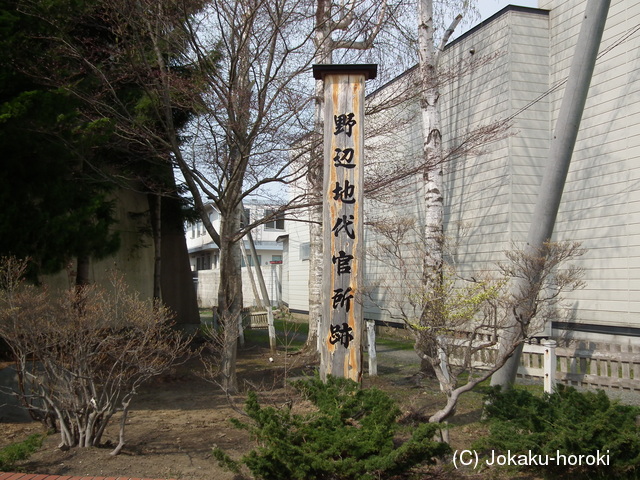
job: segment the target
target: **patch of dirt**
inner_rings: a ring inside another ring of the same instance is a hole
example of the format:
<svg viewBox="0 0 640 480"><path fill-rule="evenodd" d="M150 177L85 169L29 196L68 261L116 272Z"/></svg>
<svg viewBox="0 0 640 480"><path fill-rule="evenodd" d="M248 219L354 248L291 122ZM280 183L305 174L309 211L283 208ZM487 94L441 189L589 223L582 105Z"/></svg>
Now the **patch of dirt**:
<svg viewBox="0 0 640 480"><path fill-rule="evenodd" d="M249 389L259 389L262 403L281 407L294 395L291 387L283 388L285 378L312 373L315 367L314 360L301 356L271 355L263 345L248 345L239 351L237 367L241 393L228 398L214 385L198 376L202 369L200 361L196 359L147 385L133 401L126 427L126 445L118 456L109 455L118 438L119 417L114 420L102 439L112 444L104 448L72 449L63 452L58 448L59 438L57 434L49 435L40 450L19 466L22 472L64 475L123 476L142 478L176 478L182 480L228 480L242 478L222 469L211 455L212 447L218 446L236 460L256 446L247 433L232 426L229 418L243 418L240 412ZM442 403L443 398L435 382L415 378L419 363L414 353L387 355L382 350L379 354L378 378L365 378L365 386L374 385L389 392L398 400L406 419L411 419L423 412L431 412ZM479 418L478 402L472 398L459 409L461 427L454 428L451 433L452 448L469 448L470 442L477 437L477 426L472 426ZM38 423L3 424L0 446L22 440L29 434L43 431ZM442 478L454 478L449 469ZM440 477L435 470L430 475Z"/></svg>

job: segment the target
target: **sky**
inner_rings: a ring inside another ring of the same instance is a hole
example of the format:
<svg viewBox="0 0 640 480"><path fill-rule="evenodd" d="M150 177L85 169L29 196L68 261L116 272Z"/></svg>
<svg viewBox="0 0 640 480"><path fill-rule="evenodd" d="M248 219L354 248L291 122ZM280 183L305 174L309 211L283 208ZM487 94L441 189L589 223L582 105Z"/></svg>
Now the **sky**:
<svg viewBox="0 0 640 480"><path fill-rule="evenodd" d="M477 4L481 14L481 20L485 20L506 6L510 4L521 6L534 7L538 8L538 0L478 0Z"/></svg>
<svg viewBox="0 0 640 480"><path fill-rule="evenodd" d="M490 17L508 5L514 5L538 8L538 0L477 0L476 5L480 13L481 18L475 21L470 25L466 25L462 24L456 31L452 38L458 37L482 21Z"/></svg>

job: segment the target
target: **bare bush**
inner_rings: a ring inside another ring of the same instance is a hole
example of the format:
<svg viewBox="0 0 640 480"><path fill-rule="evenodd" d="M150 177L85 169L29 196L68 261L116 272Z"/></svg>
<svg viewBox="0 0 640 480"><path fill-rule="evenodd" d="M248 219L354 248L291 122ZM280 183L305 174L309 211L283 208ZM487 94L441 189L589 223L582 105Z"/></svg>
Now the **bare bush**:
<svg viewBox="0 0 640 480"><path fill-rule="evenodd" d="M96 286L77 288L58 294L18 281L26 266L26 262L4 258L0 262L0 335L8 344L15 358L19 381L18 396L34 417L61 432L61 448L98 446L113 416L120 411L119 441L112 454L119 453L125 442L125 424L131 402L141 384L188 358L190 339L172 327L172 313L158 302L143 300L129 290L123 279L113 275L110 291Z"/></svg>
<svg viewBox="0 0 640 480"><path fill-rule="evenodd" d="M391 318L403 321L414 335L416 353L435 374L447 399L446 404L428 418L431 423L439 423L454 414L460 396L488 378L503 365L526 340L539 333L562 309L563 294L583 287L582 270L567 263L586 252L579 244L570 242L546 243L542 249L533 255L515 248L505 253L506 261L499 264L496 271L463 278L457 270L454 262L444 262L437 272L429 271L418 259L426 257L427 244L422 239L422 233L413 219L399 217L372 224L377 240L368 250L369 257L376 260L380 282L372 288L371 300ZM500 342L502 331L507 327L514 312L526 311L526 320L518 323L519 333L511 343ZM535 288L520 291L518 296L510 294L509 284L522 279ZM449 258L456 257L446 246L448 242L442 239Z"/></svg>
<svg viewBox="0 0 640 480"><path fill-rule="evenodd" d="M297 350L294 345L296 337L300 328L300 324L292 320L292 315L287 311L279 310L274 312L277 320L281 321L281 329L276 336L277 350L270 350L268 360L272 371L256 382L245 378L240 386L260 393L271 392L281 388L288 389L291 372L298 367L307 358L302 350ZM203 325L201 331L204 342L201 358L203 369L201 378L221 389L226 395L231 405L239 411L232 397L233 391L226 388L225 357L226 346L225 342L238 342L238 336L228 335L229 329L224 328L224 323L229 320L229 315L226 315L218 309L214 315L216 319L212 323ZM243 323L249 324L251 312L247 309L243 309L242 318ZM244 329L241 329L240 338L244 338Z"/></svg>

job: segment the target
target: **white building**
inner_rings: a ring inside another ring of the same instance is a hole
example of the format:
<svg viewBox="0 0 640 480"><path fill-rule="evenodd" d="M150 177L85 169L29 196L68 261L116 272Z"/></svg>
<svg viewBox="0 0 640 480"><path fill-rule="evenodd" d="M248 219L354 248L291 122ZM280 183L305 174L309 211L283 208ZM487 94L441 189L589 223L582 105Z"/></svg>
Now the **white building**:
<svg viewBox="0 0 640 480"><path fill-rule="evenodd" d="M443 66L453 68L477 58L493 58L441 87L440 101L445 148L452 147L472 128L504 118L513 118L511 135L485 147L485 151L454 159L445 171L445 231L448 236L459 239L461 230L467 231L456 252L457 264L470 275L503 259L503 251L525 241L564 90L586 4L586 0L540 0L540 9L509 6L453 41L443 53ZM585 273L586 288L570 293L567 319L552 324L554 336L569 333L574 337L640 344L640 141L640 3L635 0L612 0L609 14L552 240L580 241L588 252L578 260ZM307 277L304 247L308 239L308 227L301 223L291 228L283 255L285 268L283 298L292 311L308 311ZM400 122L391 139L398 155L405 159L420 153L422 143L418 105L410 100L394 113L408 122ZM408 178L406 183L417 187L399 195L396 207L370 203L367 215L398 218L398 211L420 222L421 214L419 178ZM368 97L368 102L383 102L386 95L402 89L415 73L410 71ZM388 321L389 317L380 306L389 292L372 292L377 302L367 304L365 316ZM370 256L366 268L367 280L374 285L386 273ZM366 158L376 162L376 148L390 139L371 138ZM373 241L376 233L369 231L367 241Z"/></svg>
<svg viewBox="0 0 640 480"><path fill-rule="evenodd" d="M260 289L257 276L257 265L260 265L271 303L275 305L282 299L282 279L283 245L278 239L286 234L284 216L279 216L274 219L255 228L252 232L257 258L252 255L249 240L245 237L243 244L247 261L242 260L243 289L244 305L249 306L257 304L252 285L253 281L259 293ZM219 249L200 221L186 225L186 239L194 281L197 291L198 303L200 307L209 307L217 304L217 299L219 280ZM274 211L273 207L257 203L245 203L245 218L248 223L270 216ZM211 203L206 206L211 223L220 232L220 213Z"/></svg>

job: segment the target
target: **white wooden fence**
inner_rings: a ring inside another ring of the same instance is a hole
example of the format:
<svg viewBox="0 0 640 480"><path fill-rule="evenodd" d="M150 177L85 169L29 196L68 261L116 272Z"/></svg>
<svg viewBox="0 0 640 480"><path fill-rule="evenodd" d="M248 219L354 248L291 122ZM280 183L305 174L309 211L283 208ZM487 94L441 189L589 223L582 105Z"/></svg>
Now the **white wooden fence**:
<svg viewBox="0 0 640 480"><path fill-rule="evenodd" d="M576 346L558 347L555 340L532 340L524 345L518 373L519 378L537 379L543 381L545 391L552 392L556 383L562 383L567 385L594 388L605 388L640 392L640 345L629 345L579 341ZM494 364L496 353L496 345L476 352L471 359L473 367L482 369ZM369 375L377 375L377 369L375 347L375 330L373 321L368 321ZM473 344L492 344L492 335L478 335ZM463 338L450 339L450 341L465 348L469 342ZM453 358L448 359L455 362Z"/></svg>
<svg viewBox="0 0 640 480"><path fill-rule="evenodd" d="M635 346L589 342L580 342L577 347L560 347L531 343L524 346L521 364L518 370L518 375L523 378L555 378L555 381L569 385L596 388L604 388L636 391L640 391L640 346ZM545 351L556 358L555 366L550 362L545 370Z"/></svg>
<svg viewBox="0 0 640 480"><path fill-rule="evenodd" d="M543 380L545 391L552 391L556 383L562 383L566 385L595 388L605 388L640 392L640 346L635 346L581 341L570 347L557 347L555 340L532 340L524 345L521 363L518 369L518 378ZM481 369L493 364L496 353L494 345L492 348L483 349L472 356L472 366ZM474 343L490 342L490 335L477 337ZM466 343L465 339L456 341Z"/></svg>

